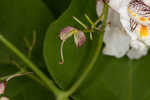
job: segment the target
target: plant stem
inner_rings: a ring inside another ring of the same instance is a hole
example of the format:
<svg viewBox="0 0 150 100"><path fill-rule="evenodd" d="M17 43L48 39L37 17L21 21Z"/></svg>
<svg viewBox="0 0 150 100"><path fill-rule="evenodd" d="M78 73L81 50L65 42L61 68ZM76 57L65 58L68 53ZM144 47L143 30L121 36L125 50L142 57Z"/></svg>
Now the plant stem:
<svg viewBox="0 0 150 100"><path fill-rule="evenodd" d="M87 68L80 77L72 86L68 91L67 95L68 94L69 97L71 95L78 89L85 79L94 66L100 53L103 42L103 34L102 32L99 36L99 40L98 41L96 50L92 60L91 61L87 67ZM109 5L105 4L104 9L104 20L102 26L102 30L105 30L105 27L107 23L108 10L108 6Z"/></svg>
<svg viewBox="0 0 150 100"><path fill-rule="evenodd" d="M84 15L88 22L92 25L95 23L91 20L91 18L86 14Z"/></svg>
<svg viewBox="0 0 150 100"><path fill-rule="evenodd" d="M101 15L100 17L99 15L99 17L94 24L95 26L101 21L104 14L104 10Z"/></svg>
<svg viewBox="0 0 150 100"><path fill-rule="evenodd" d="M88 28L84 23L74 16L73 15L73 19L81 25L84 29L88 29Z"/></svg>
<svg viewBox="0 0 150 100"><path fill-rule="evenodd" d="M36 43L37 35L36 37L36 32L33 32L32 40L31 44L29 41L25 36L24 38L24 42L28 50L28 58L31 58L32 52L34 47Z"/></svg>
<svg viewBox="0 0 150 100"><path fill-rule="evenodd" d="M0 81L4 81L5 80L12 75L8 75L6 76L0 77ZM14 73L16 74L24 74L20 71L18 72Z"/></svg>
<svg viewBox="0 0 150 100"><path fill-rule="evenodd" d="M102 46L103 34L100 34L98 44L97 51L96 49L95 54L93 58L92 59L92 60L88 66L86 70L85 68L85 70L81 76L77 81L77 83L76 81L70 89L69 88L68 95L72 95L79 87L87 76L89 72L90 72L94 65L97 59L100 52L101 46Z"/></svg>
<svg viewBox="0 0 150 100"><path fill-rule="evenodd" d="M105 3L104 8L104 18L102 26L102 30L105 30L106 24L107 26L107 21L109 8L107 3Z"/></svg>
<svg viewBox="0 0 150 100"><path fill-rule="evenodd" d="M1 35L0 36L0 41L13 52L27 65L28 65L28 67L32 70L33 70L34 73L37 74L38 77L48 86L49 90L53 92L55 96L56 95L60 94L63 92L58 88L57 88L55 84L41 71L39 70L37 66L34 65L31 61L27 59L28 58L24 56L15 46Z"/></svg>
<svg viewBox="0 0 150 100"><path fill-rule="evenodd" d="M47 85L44 85L46 84L42 82L41 79L40 79L34 75L28 75L31 79L37 82L42 86L47 89L48 88ZM11 63L17 67L20 71L22 73L28 72L28 70L24 67L22 65L22 67L14 60L12 60Z"/></svg>

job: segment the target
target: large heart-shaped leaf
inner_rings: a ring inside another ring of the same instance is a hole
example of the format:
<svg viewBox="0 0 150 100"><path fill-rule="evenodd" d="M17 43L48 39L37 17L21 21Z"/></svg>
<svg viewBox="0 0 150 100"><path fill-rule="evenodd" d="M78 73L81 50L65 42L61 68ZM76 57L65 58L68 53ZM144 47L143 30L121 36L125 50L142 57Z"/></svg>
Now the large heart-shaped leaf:
<svg viewBox="0 0 150 100"><path fill-rule="evenodd" d="M58 37L60 30L65 27L69 25L72 26L78 25L79 26L72 18L72 16L76 16L80 18L82 18L84 13L88 12L88 13L90 16L95 15L95 10L89 8L94 8L91 6L95 4L95 2L90 0L86 3L85 7L81 6L78 5L79 1L77 0L73 0L73 2L70 7L57 21L50 25L49 29L47 33L46 38L44 45L44 54L46 62L48 66L48 70L51 72L52 76L56 77L60 76L64 77L62 79L63 80L65 80L65 83L61 83L65 85L64 87L68 87L68 83L69 85L71 81L69 80L74 76L74 77L76 76L75 73L78 72L77 69L80 69L80 66L85 64L84 59L89 51L87 50L90 48L90 44L89 46L87 42L83 47L77 50L73 42L74 41L68 40L70 41L66 42L64 48L65 64L61 65L59 65L60 57L60 42L61 42ZM83 6L86 0L81 0L80 3ZM58 80L56 79L57 83L59 81L63 82L64 81ZM64 78L66 78L67 79L63 79ZM74 73L74 75L72 74ZM87 9L88 8L90 9ZM93 11L90 11L91 10ZM58 72L55 72L56 71Z"/></svg>
<svg viewBox="0 0 150 100"><path fill-rule="evenodd" d="M43 0L48 7L52 12L55 17L58 18L66 9L70 3L71 0L56 0L58 1L54 0Z"/></svg>
<svg viewBox="0 0 150 100"><path fill-rule="evenodd" d="M121 59L117 59L115 58L102 55L100 55L100 56L92 71L78 90L72 97L76 100L149 100L150 98L150 77L149 79L150 73L149 62L150 56L148 55L139 60L132 61L125 57ZM81 19L82 21L84 13L88 13L91 18L96 19L95 14L95 4L96 0L73 0L70 6L64 14L56 21L49 27L44 44L44 54L48 69L53 78L61 89L68 89L82 73L92 58L91 56L94 54L97 38L95 34L95 40L93 41L88 40L84 46L82 48L78 49L76 48L71 39L67 42L65 44L64 50L65 62L63 65L59 65L60 57L60 42L61 42L58 37L59 31L64 27L68 25L70 25L75 26L79 28L81 27L72 20L71 16L75 16Z"/></svg>

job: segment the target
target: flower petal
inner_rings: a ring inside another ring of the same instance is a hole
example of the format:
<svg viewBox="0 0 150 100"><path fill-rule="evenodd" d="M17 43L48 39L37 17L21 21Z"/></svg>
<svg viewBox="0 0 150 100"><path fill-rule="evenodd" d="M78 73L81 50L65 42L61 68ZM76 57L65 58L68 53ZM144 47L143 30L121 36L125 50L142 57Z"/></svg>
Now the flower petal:
<svg viewBox="0 0 150 100"><path fill-rule="evenodd" d="M150 0L143 0L143 1L145 4L150 6Z"/></svg>
<svg viewBox="0 0 150 100"><path fill-rule="evenodd" d="M114 10L110 8L109 10L108 21L108 26L106 28L106 32L104 34L104 40L103 40L105 44L105 46L103 50L103 52L105 55L109 55L114 56L118 58L122 57L122 56L126 55L126 54L129 49L130 39L129 37L124 30L121 24L118 20L119 19L120 19L119 13L115 12ZM96 13L100 13L97 11L101 11L99 10L103 8L98 8L99 5L100 7L100 3L98 4L97 5L97 9L100 9L96 11L98 12ZM115 3L113 5L113 1L112 3L111 0L110 1L110 2L112 5L113 7ZM118 1L118 5L119 7L119 2L121 1Z"/></svg>
<svg viewBox="0 0 150 100"><path fill-rule="evenodd" d="M127 7L129 2L132 0L110 0L109 5L112 9L119 13L123 13L122 10L123 9Z"/></svg>
<svg viewBox="0 0 150 100"><path fill-rule="evenodd" d="M137 41L133 41L131 45L134 45L131 47L133 47L127 54L127 56L131 59L139 59L147 54L148 50L148 48L149 47L145 46L146 45L141 42Z"/></svg>
<svg viewBox="0 0 150 100"><path fill-rule="evenodd" d="M131 59L138 59L147 54L149 48L147 47L150 46L150 35L146 36L144 36L148 34L145 34L146 32L149 33L149 27L147 27L147 31L141 31L139 27L141 26L137 21L136 29L132 31L131 29L133 25L133 29L135 26L136 22L131 23L132 20L129 15L128 9L128 5L131 0L110 0L109 5L112 9L110 9L108 20L108 24L109 22L110 24L111 25L107 26L106 31L104 35L104 39L105 47L103 51L104 54L114 56L118 58L119 58L125 55L125 54ZM148 0L143 0L145 4L149 5L150 1ZM98 8L98 4L97 6L97 12L102 10L102 8ZM143 37L141 37L141 32L143 33ZM118 19L120 19L120 21L119 23ZM122 29L123 27L125 30L125 31ZM97 14L100 15L100 12ZM122 25L120 25L120 23L121 22ZM131 45L131 49L129 49L130 47ZM115 10L116 12L112 11ZM145 27L144 28L145 30Z"/></svg>
<svg viewBox="0 0 150 100"><path fill-rule="evenodd" d="M74 40L77 48L79 48L85 43L86 39L86 38L83 32L79 30L78 29L78 33L76 34L74 34Z"/></svg>
<svg viewBox="0 0 150 100"><path fill-rule="evenodd" d="M100 16L102 14L104 6L103 0L97 0L96 5L97 15Z"/></svg>
<svg viewBox="0 0 150 100"><path fill-rule="evenodd" d="M65 41L66 40L74 34L70 31L76 30L78 30L70 26L68 26L63 29L61 31L59 35L60 39Z"/></svg>
<svg viewBox="0 0 150 100"><path fill-rule="evenodd" d="M106 31L104 35L104 40L105 46L103 50L103 52L105 55L109 55L114 56L118 58L119 58L125 55L126 53L129 49L130 39L126 33L122 31L118 28L116 27L112 27L112 28L108 30L107 28Z"/></svg>

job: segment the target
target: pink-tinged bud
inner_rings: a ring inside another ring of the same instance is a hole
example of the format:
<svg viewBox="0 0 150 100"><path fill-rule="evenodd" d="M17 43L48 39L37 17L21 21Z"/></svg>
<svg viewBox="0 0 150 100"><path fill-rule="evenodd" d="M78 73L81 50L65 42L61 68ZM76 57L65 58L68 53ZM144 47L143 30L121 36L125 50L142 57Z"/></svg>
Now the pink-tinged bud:
<svg viewBox="0 0 150 100"><path fill-rule="evenodd" d="M79 48L85 43L86 39L86 38L83 32L79 30L78 29L78 34L75 34L74 36L74 40L77 48Z"/></svg>
<svg viewBox="0 0 150 100"><path fill-rule="evenodd" d="M76 30L76 29L70 26L68 26L63 29L61 31L59 35L60 39L64 41L66 40L73 35L73 31Z"/></svg>
<svg viewBox="0 0 150 100"><path fill-rule="evenodd" d="M6 87L7 81L2 81L4 82L0 82L0 95L4 94Z"/></svg>
<svg viewBox="0 0 150 100"><path fill-rule="evenodd" d="M4 97L4 96L0 98L0 100L11 100L7 97Z"/></svg>
<svg viewBox="0 0 150 100"><path fill-rule="evenodd" d="M62 61L58 63L60 64L64 64L63 50L64 43L68 38L72 36L77 29L74 28L70 26L68 26L63 29L61 31L59 35L59 37L62 41L61 45L60 49L61 47L61 59Z"/></svg>
<svg viewBox="0 0 150 100"><path fill-rule="evenodd" d="M73 27L69 26L68 26L63 29L61 31L59 35L59 38L62 40L60 49L61 55L61 62L58 63L60 64L64 64L64 60L63 51L64 42L70 37L73 35L74 35L74 40L77 48L81 47L85 42L86 40L86 38L83 32Z"/></svg>

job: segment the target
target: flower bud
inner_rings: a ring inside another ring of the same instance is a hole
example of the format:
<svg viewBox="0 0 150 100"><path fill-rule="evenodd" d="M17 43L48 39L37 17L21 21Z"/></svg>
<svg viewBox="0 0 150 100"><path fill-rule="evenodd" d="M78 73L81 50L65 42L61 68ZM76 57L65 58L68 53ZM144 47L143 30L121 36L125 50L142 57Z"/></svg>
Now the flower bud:
<svg viewBox="0 0 150 100"><path fill-rule="evenodd" d="M86 39L86 38L83 32L73 27L69 26L68 26L63 29L61 31L59 35L59 38L62 40L60 49L61 55L61 62L58 64L63 64L64 62L63 50L64 42L70 37L74 35L74 41L76 45L77 48L79 48L85 43Z"/></svg>
<svg viewBox="0 0 150 100"><path fill-rule="evenodd" d="M70 26L68 26L63 29L61 31L59 35L60 39L64 41L66 40L73 35L73 31L76 30L76 29Z"/></svg>
<svg viewBox="0 0 150 100"><path fill-rule="evenodd" d="M4 82L0 82L0 95L4 94L6 87L7 81L2 81Z"/></svg>

